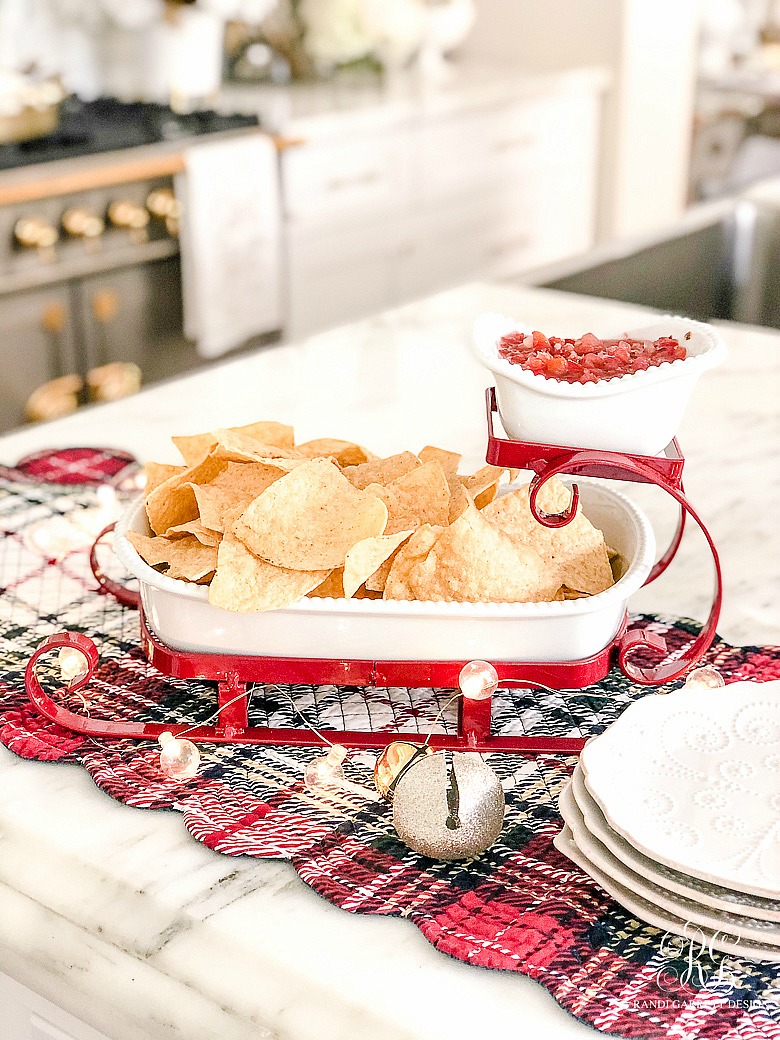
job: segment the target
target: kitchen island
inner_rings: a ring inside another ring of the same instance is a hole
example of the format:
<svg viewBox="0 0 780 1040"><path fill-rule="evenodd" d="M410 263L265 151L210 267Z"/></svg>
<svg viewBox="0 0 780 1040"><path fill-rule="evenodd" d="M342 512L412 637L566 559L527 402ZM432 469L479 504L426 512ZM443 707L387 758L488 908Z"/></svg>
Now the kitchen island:
<svg viewBox="0 0 780 1040"><path fill-rule="evenodd" d="M314 895L285 862L219 856L188 837L177 814L131 809L98 791L82 768L21 760L0 747L0 971L11 979L0 983L0 1036L12 1038L103 1035L114 1040L283 1038L287 1040L351 1040L391 1035L397 1040L471 1040L472 1036L565 1038L597 1034L558 1008L545 990L519 975L467 966L433 951L410 921L349 915ZM96 445L126 449L142 460L177 461L169 436L268 418L292 423L300 440L326 435L354 439L383 454L434 443L464 453L464 468L476 468L485 457L484 388L491 380L468 351L472 321L483 310L500 310L546 331L562 334L621 332L645 321L647 310L541 290L476 285L452 291L295 344L275 347L151 389L133 398L0 439L0 463L11 465L24 455L49 446ZM679 435L686 458L686 490L719 546L726 590L719 633L734 643L780 643L780 560L776 522L780 507L778 391L780 387L780 333L724 324L730 357L698 384ZM691 532L666 576L631 600L633 609L705 618L711 593L710 561L703 540ZM629 487L627 492L648 511L662 546L675 521L673 505L657 489ZM76 1018L79 1025L48 1005L36 1005L37 1026L21 1007L32 1002L27 989Z"/></svg>

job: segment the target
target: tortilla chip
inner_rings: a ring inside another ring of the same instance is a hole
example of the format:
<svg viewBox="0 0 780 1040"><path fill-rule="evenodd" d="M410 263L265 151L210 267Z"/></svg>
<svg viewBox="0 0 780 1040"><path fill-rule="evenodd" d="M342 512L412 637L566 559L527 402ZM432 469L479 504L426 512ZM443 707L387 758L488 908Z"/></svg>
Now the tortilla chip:
<svg viewBox="0 0 780 1040"><path fill-rule="evenodd" d="M194 536L201 544L209 546L218 546L222 536L217 531L210 529L204 525L200 519L196 519L168 529L165 537L174 538L190 535Z"/></svg>
<svg viewBox="0 0 780 1040"><path fill-rule="evenodd" d="M384 592L386 582L396 556L399 550L394 550L388 558L366 579L365 586L366 591L380 595Z"/></svg>
<svg viewBox="0 0 780 1040"><path fill-rule="evenodd" d="M358 489L365 489L368 484L375 483L385 485L413 469L421 465L420 460L410 452L403 452L398 454L384 458L374 459L360 465L344 467L344 476Z"/></svg>
<svg viewBox="0 0 780 1040"><path fill-rule="evenodd" d="M293 447L281 447L260 441L232 430L214 430L215 443L211 449L210 456L236 462L264 462L272 459L289 460L296 460L304 457ZM285 468L292 469L292 464Z"/></svg>
<svg viewBox="0 0 780 1040"><path fill-rule="evenodd" d="M222 534L225 529L225 514L227 510L226 504L219 497L209 486L191 485L196 501L198 512L198 519L203 526L217 534Z"/></svg>
<svg viewBox="0 0 780 1040"><path fill-rule="evenodd" d="M342 467L349 467L362 464L376 458L371 452L359 445L351 442L334 438L320 438L303 443L297 446L297 450L306 458L330 457Z"/></svg>
<svg viewBox="0 0 780 1040"><path fill-rule="evenodd" d="M151 529L158 534L164 534L168 529L198 518L198 506L193 489L193 485L204 483L214 478L227 464L224 460L207 457L195 466L176 474L158 486L146 497L145 506Z"/></svg>
<svg viewBox="0 0 780 1040"><path fill-rule="evenodd" d="M215 436L211 432L187 436L173 436L171 440L179 451L188 467L192 467L204 459L216 442Z"/></svg>
<svg viewBox="0 0 780 1040"><path fill-rule="evenodd" d="M309 597L320 598L344 599L343 574L343 568L335 568L325 579L320 585L307 594Z"/></svg>
<svg viewBox="0 0 780 1040"><path fill-rule="evenodd" d="M377 591L368 589L364 586L360 586L356 591L352 599L369 599L374 600L383 598L382 593Z"/></svg>
<svg viewBox="0 0 780 1040"><path fill-rule="evenodd" d="M570 588L566 585L562 585L560 590L561 598L565 601L574 600L584 598L589 598L589 594L577 591Z"/></svg>
<svg viewBox="0 0 780 1040"><path fill-rule="evenodd" d="M481 509L495 497L499 483L505 471L501 468L487 465L473 474L460 477L463 485L472 497L477 508Z"/></svg>
<svg viewBox="0 0 780 1040"><path fill-rule="evenodd" d="M440 464L445 474L452 475L456 474L462 458L461 454L449 451L433 446L427 445L418 452L418 457L423 464L434 461Z"/></svg>
<svg viewBox="0 0 780 1040"><path fill-rule="evenodd" d="M547 528L535 521L531 513L529 501L530 484L519 489L497 498L482 510L482 515L491 523L521 543L533 547L557 575L560 584L568 586L572 590L593 595L603 591L615 584L603 535L590 522L579 507L574 520L563 528ZM571 492L556 476L544 483L538 498L539 507L548 513L562 512L570 505Z"/></svg>
<svg viewBox="0 0 780 1040"><path fill-rule="evenodd" d="M448 522L451 526L469 507L473 502L472 498L465 488L457 474L454 478L450 477L449 480L450 498L448 506Z"/></svg>
<svg viewBox="0 0 780 1040"><path fill-rule="evenodd" d="M265 462L229 462L224 470L209 482L194 489L201 521L206 527L221 533L231 526L236 517L269 486L288 471L284 468L285 460L272 460Z"/></svg>
<svg viewBox="0 0 780 1040"><path fill-rule="evenodd" d="M439 533L428 552L411 560L400 580L394 574L400 558L400 552L390 573L384 594L387 598L466 602L528 602L551 601L561 584L550 572L539 555L530 547L522 545L488 522L474 506L470 505L468 510L451 525Z"/></svg>
<svg viewBox="0 0 780 1040"><path fill-rule="evenodd" d="M146 479L144 490L147 496L159 486L173 476L179 475L185 471L185 466L177 466L152 462L147 462L144 467L144 471Z"/></svg>
<svg viewBox="0 0 780 1040"><path fill-rule="evenodd" d="M425 558L445 527L426 524L418 528L405 543L401 545L395 554L384 587L384 599L409 599L414 597L408 595L412 570L420 560Z"/></svg>
<svg viewBox="0 0 780 1040"><path fill-rule="evenodd" d="M386 505L374 495L355 489L335 464L325 459L315 459L301 464L267 488L236 521L233 528L237 536L258 556L277 566L305 570L330 569L344 565L347 552L359 540L384 533L388 515Z"/></svg>
<svg viewBox="0 0 780 1040"><path fill-rule="evenodd" d="M240 434L262 443L276 446L280 448L294 448L294 430L292 426L274 421L259 421L242 426L230 428L231 432Z"/></svg>
<svg viewBox="0 0 780 1040"><path fill-rule="evenodd" d="M448 521L450 491L446 477L438 462L430 462L413 469L384 486L374 483L368 485L365 490L376 495L384 501L388 510L388 522L384 534L388 535L404 530L412 530L424 524L445 525Z"/></svg>
<svg viewBox="0 0 780 1040"><path fill-rule="evenodd" d="M128 539L142 558L152 567L158 567L162 564L168 564L166 572L170 577L196 582L215 570L217 559L217 548L204 545L191 535L172 539L161 536L149 537L130 530Z"/></svg>
<svg viewBox="0 0 780 1040"><path fill-rule="evenodd" d="M142 559L151 567L157 567L161 564L167 564L168 549L172 540L161 536L152 537L133 531L127 531L128 540Z"/></svg>
<svg viewBox="0 0 780 1040"><path fill-rule="evenodd" d="M218 550L216 546L204 545L194 537L186 536L182 538L173 540L173 550L169 555L168 576L192 582L200 582L208 576L214 573L217 563Z"/></svg>
<svg viewBox="0 0 780 1040"><path fill-rule="evenodd" d="M256 557L236 538L228 532L220 545L215 576L209 588L209 604L236 612L254 612L278 609L296 602L321 583L329 572L318 570L313 571L293 570L276 567Z"/></svg>
<svg viewBox="0 0 780 1040"><path fill-rule="evenodd" d="M345 598L352 598L358 590L413 532L408 530L392 534L369 537L357 543L347 552L343 572L343 590Z"/></svg>
<svg viewBox="0 0 780 1040"><path fill-rule="evenodd" d="M294 444L294 432L292 427L272 421L255 423L239 427L230 428L225 432L238 434L246 438L279 448L292 448ZM217 443L218 438L215 431L188 436L175 436L171 438L188 466L193 466L207 455Z"/></svg>

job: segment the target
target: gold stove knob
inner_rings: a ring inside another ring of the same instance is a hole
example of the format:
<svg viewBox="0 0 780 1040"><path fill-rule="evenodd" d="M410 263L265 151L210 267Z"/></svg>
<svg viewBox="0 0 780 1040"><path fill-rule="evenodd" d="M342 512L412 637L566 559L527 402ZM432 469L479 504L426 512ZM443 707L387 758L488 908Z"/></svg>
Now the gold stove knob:
<svg viewBox="0 0 780 1040"><path fill-rule="evenodd" d="M131 200L121 199L111 203L108 208L108 219L114 227L136 232L144 230L149 223L150 215L146 207Z"/></svg>
<svg viewBox="0 0 780 1040"><path fill-rule="evenodd" d="M93 212L81 207L72 207L64 211L61 218L61 223L64 230L69 236L88 240L100 238L106 226L104 220Z"/></svg>
<svg viewBox="0 0 780 1040"><path fill-rule="evenodd" d="M59 233L55 225L43 218L35 216L18 218L14 227L14 237L17 243L26 248L36 248L40 250L50 250L55 244L59 237Z"/></svg>
<svg viewBox="0 0 780 1040"><path fill-rule="evenodd" d="M181 206L174 193L170 188L159 188L151 191L146 200L146 207L153 216L163 220L180 218Z"/></svg>

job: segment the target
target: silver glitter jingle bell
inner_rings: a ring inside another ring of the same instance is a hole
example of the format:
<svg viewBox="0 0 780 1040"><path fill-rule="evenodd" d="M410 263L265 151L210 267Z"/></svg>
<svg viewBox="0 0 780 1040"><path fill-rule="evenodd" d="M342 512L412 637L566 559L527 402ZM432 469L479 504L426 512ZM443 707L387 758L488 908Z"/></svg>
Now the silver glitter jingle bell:
<svg viewBox="0 0 780 1040"><path fill-rule="evenodd" d="M478 753L438 752L419 759L402 774L396 785L393 803L393 822L399 838L413 851L435 859L450 860L470 858L483 852L493 844L501 831L505 808L504 794L497 776Z"/></svg>

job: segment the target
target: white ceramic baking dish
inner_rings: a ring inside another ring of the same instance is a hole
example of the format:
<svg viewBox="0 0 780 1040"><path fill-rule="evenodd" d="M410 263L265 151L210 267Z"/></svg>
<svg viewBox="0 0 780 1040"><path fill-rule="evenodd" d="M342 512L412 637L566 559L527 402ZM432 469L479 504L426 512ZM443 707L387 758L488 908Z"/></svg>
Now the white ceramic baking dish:
<svg viewBox="0 0 780 1040"><path fill-rule="evenodd" d="M473 343L478 359L495 375L497 399L502 425L512 439L657 456L675 436L696 381L705 370L721 362L726 356L726 345L714 327L689 319L665 316L639 329L616 329L613 335L652 339L669 335L677 337L685 346L689 355L683 360L663 364L635 373L587 384L563 382L531 372L498 356L498 341L512 330L530 334L534 330L498 313L483 314L475 321ZM544 329L545 334L557 334L556 330Z"/></svg>
<svg viewBox="0 0 780 1040"><path fill-rule="evenodd" d="M586 516L603 531L608 544L620 552L625 571L615 585L597 596L564 602L517 604L487 604L305 598L287 608L254 614L233 613L209 604L207 588L175 580L155 571L142 560L126 537L129 530L150 534L142 500L135 501L117 525L114 541L115 552L127 570L139 580L143 610L150 628L166 645L178 650L308 658L399 660L453 660L486 659L494 661L577 660L599 652L612 641L621 624L629 597L642 586L654 562L655 542L650 522L625 496L596 481L580 480L581 499Z"/></svg>

